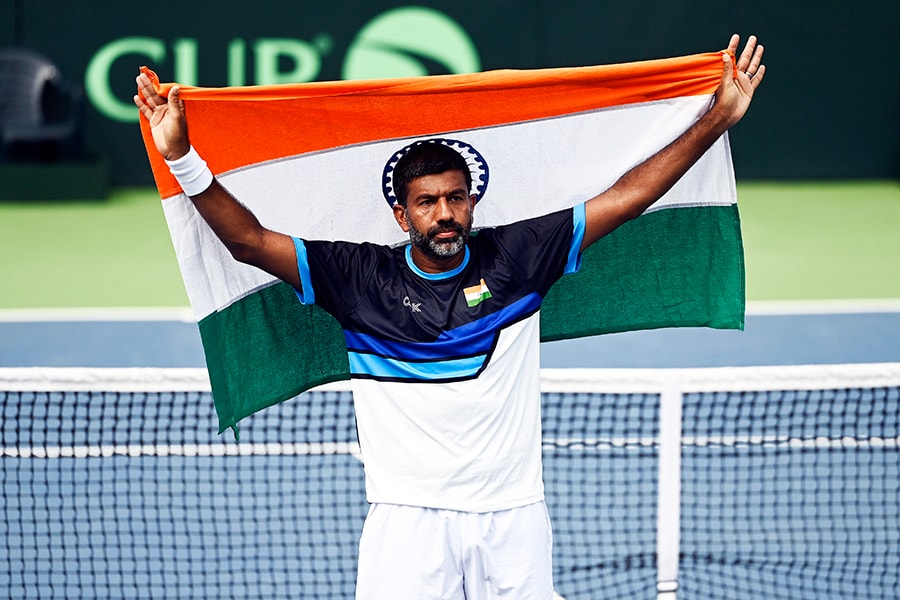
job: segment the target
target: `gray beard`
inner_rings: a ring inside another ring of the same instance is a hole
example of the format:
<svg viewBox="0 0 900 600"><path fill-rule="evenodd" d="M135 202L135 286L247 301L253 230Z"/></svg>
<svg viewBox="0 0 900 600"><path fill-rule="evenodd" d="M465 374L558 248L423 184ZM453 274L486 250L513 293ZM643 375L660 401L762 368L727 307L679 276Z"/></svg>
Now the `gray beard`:
<svg viewBox="0 0 900 600"><path fill-rule="evenodd" d="M408 212L406 216L407 221L410 225L409 233L411 244L417 248L428 257L436 259L445 259L455 256L464 249L468 241L470 234L470 228L459 226L457 229L458 237L451 241L438 241L434 238L438 230L433 230L426 233L421 232L411 225L411 221Z"/></svg>

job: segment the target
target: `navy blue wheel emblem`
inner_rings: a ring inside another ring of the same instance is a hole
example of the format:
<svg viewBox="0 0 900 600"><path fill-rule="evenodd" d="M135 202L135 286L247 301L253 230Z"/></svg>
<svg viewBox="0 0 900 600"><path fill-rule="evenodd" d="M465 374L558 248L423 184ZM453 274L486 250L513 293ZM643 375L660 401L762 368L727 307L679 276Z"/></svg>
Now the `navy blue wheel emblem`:
<svg viewBox="0 0 900 600"><path fill-rule="evenodd" d="M488 186L489 174L488 164L480 153L468 143L457 140L445 138L433 138L435 139L420 140L406 146L392 155L384 167L382 179L382 191L388 204L391 208L398 202L393 186L393 180L394 170L398 162L413 148L424 143L432 143L436 142L451 148L456 151L465 159L470 171L472 182L472 188L471 193L476 196L476 203L482 199Z"/></svg>

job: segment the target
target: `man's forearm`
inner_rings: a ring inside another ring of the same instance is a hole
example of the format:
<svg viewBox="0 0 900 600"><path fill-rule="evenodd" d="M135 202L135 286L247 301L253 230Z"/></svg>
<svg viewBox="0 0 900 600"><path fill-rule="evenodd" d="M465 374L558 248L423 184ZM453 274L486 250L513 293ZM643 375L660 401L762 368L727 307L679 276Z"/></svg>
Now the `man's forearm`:
<svg viewBox="0 0 900 600"><path fill-rule="evenodd" d="M629 219L636 218L667 192L702 156L727 130L728 122L714 107L675 140L647 160L628 171L610 188L628 208L625 216Z"/></svg>
<svg viewBox="0 0 900 600"><path fill-rule="evenodd" d="M216 235L237 260L248 261L243 260L253 247L260 245L263 228L253 213L223 188L217 180L213 179L212 183L202 192L189 197L200 214Z"/></svg>
<svg viewBox="0 0 900 600"><path fill-rule="evenodd" d="M750 36L743 52L732 62L740 39L738 35L732 35L727 51L722 54L723 68L720 84L716 91L714 103L710 110L673 142L645 161L627 172L610 188L587 202L585 207L586 223L582 250L623 223L639 216L670 189L728 129L741 119L749 107L755 91L763 80L766 68L761 63L763 48L754 36Z"/></svg>
<svg viewBox="0 0 900 600"><path fill-rule="evenodd" d="M269 230L262 226L254 214L226 190L217 180L213 179L210 185L200 193L190 197L198 212L225 246L235 260L258 267L299 289L301 285L297 268L293 239L286 235Z"/></svg>
<svg viewBox="0 0 900 600"><path fill-rule="evenodd" d="M714 107L675 140L658 152L621 176L609 189L586 203L586 227L582 250L626 222L639 216L670 189L697 161L727 129L728 122Z"/></svg>

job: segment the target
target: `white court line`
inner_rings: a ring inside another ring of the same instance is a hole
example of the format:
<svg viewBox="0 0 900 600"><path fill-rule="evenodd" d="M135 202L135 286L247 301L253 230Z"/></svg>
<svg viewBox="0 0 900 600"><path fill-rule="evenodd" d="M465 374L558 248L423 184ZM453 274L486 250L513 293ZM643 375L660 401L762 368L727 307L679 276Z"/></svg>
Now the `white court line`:
<svg viewBox="0 0 900 600"><path fill-rule="evenodd" d="M802 300L780 301L762 301L748 302L746 312L749 316L764 315L771 315L840 314L900 313L900 299L848 299L844 300Z"/></svg>
<svg viewBox="0 0 900 600"><path fill-rule="evenodd" d="M38 308L0 309L0 322L39 322L134 321L138 322L177 321L188 323L196 322L193 312L189 307L98 307L94 308ZM836 300L751 301L747 303L746 315L753 316L845 314L900 313L900 299L844 299Z"/></svg>
<svg viewBox="0 0 900 600"><path fill-rule="evenodd" d="M191 309L186 307L114 307L104 308L46 308L0 309L0 322L70 322L107 321L112 322L135 321L139 322L178 321L188 323L195 323L196 319Z"/></svg>

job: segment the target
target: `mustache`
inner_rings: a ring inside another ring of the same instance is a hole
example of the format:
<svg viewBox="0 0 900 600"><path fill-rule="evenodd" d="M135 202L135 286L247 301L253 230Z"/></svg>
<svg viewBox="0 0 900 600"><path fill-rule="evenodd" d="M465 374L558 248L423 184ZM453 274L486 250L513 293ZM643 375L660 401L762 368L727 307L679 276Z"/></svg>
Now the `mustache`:
<svg viewBox="0 0 900 600"><path fill-rule="evenodd" d="M466 233L466 227L454 221L452 222L439 222L437 226L430 229L427 233L427 238L432 240L439 234L451 232L455 233L461 236Z"/></svg>

